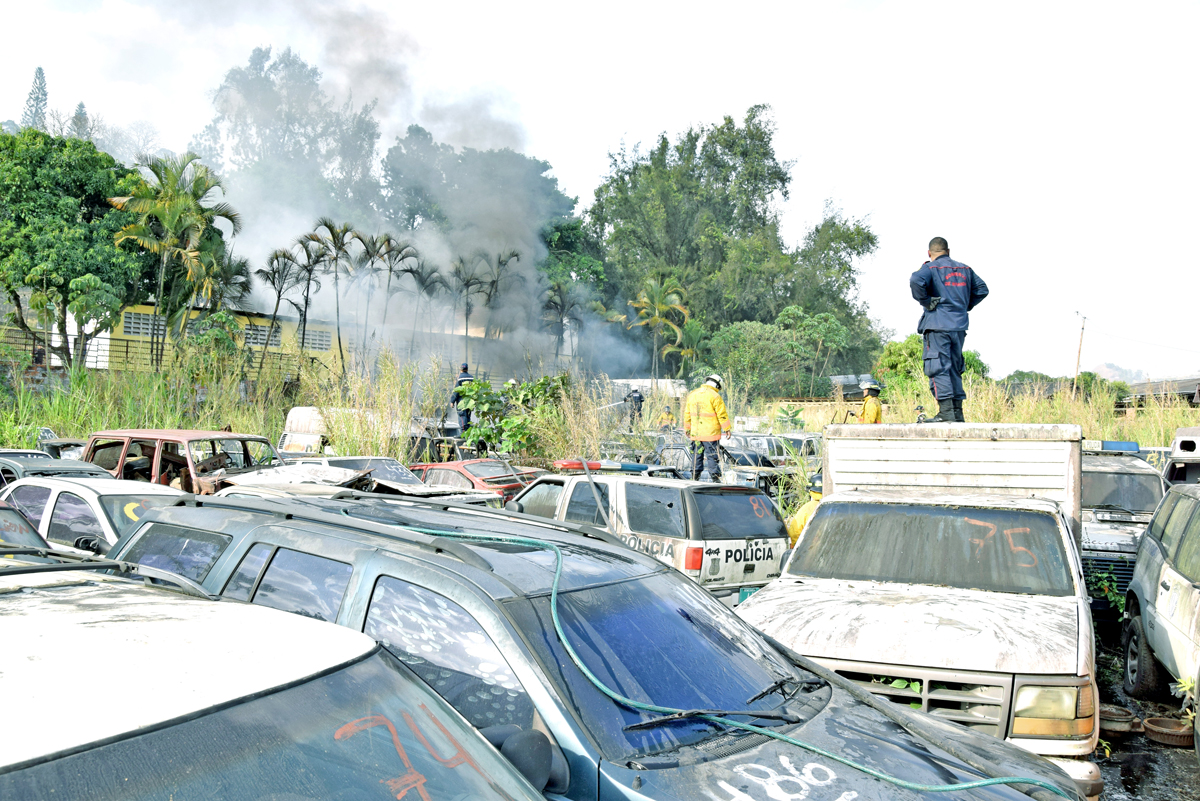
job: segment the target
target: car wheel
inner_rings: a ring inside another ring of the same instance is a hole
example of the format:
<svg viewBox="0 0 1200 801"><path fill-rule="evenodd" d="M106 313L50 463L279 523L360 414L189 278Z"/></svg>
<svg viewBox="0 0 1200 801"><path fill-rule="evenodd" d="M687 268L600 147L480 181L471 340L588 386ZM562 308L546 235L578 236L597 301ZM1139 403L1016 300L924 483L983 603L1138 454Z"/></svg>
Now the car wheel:
<svg viewBox="0 0 1200 801"><path fill-rule="evenodd" d="M1126 693L1137 698L1147 698L1160 687L1160 669L1146 640L1141 617L1135 615L1130 621L1126 630L1125 665L1123 686Z"/></svg>

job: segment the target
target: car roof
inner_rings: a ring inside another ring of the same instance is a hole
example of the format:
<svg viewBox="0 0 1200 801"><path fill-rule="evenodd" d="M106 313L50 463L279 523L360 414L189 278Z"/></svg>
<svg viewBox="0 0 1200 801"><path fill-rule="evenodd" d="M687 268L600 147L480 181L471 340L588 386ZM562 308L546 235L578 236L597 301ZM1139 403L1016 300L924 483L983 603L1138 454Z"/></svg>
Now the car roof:
<svg viewBox="0 0 1200 801"><path fill-rule="evenodd" d="M41 457L28 457L0 455L0 461L10 462L24 469L28 468L44 470L53 468L66 471L85 470L96 472L106 473L103 468L93 463L75 459L62 458L58 459Z"/></svg>
<svg viewBox="0 0 1200 801"><path fill-rule="evenodd" d="M955 494L938 492L933 488L922 488L906 490L866 490L856 489L822 496L821 505L840 502L853 503L890 503L908 505L989 508L1002 508L1054 513L1061 511L1056 501L1043 498L980 494Z"/></svg>
<svg viewBox="0 0 1200 801"><path fill-rule="evenodd" d="M91 492L98 495L183 495L182 491L166 486L148 482L107 478L76 478L56 476L29 476L10 483L14 486L32 485Z"/></svg>
<svg viewBox="0 0 1200 801"><path fill-rule="evenodd" d="M242 439L246 438L265 439L262 435L220 431L177 429L120 429L114 430L99 431L92 434L90 438L124 438L129 437L151 439L176 439L181 440L204 439Z"/></svg>
<svg viewBox="0 0 1200 801"><path fill-rule="evenodd" d="M16 764L116 737L310 677L369 654L375 644L359 632L256 605L202 599L121 579L72 571L5 576L0 569L0 681L6 725L0 728L0 766ZM135 683L136 693L114 703L100 702L80 688L83 676L107 686ZM20 562L1 560L9 567Z"/></svg>
<svg viewBox="0 0 1200 801"><path fill-rule="evenodd" d="M1113 455L1094 453L1084 453L1082 457L1082 465L1084 472L1127 473L1140 473L1158 476L1160 472L1143 459L1132 454Z"/></svg>
<svg viewBox="0 0 1200 801"><path fill-rule="evenodd" d="M1177 484L1169 487L1169 492L1174 492L1185 495L1196 500L1200 501L1200 484Z"/></svg>
<svg viewBox="0 0 1200 801"><path fill-rule="evenodd" d="M7 448L0 448L0 455L8 457L16 456L19 457L23 456L31 458L49 458L49 454L41 450L37 449Z"/></svg>
<svg viewBox="0 0 1200 801"><path fill-rule="evenodd" d="M237 538L263 524L275 524L335 537L374 550L388 551L422 560L464 576L496 599L550 593L557 561L551 550L507 542L465 542L442 535L461 534L531 538L560 545L565 555L560 589L564 591L642 576L670 569L653 557L636 551L600 531L593 538L577 532L585 527L474 506L416 501L409 505L326 498L247 498L192 496L173 505L151 509L140 519L145 523L159 521L190 528L199 528ZM119 542L113 553L120 553L125 547Z"/></svg>
<svg viewBox="0 0 1200 801"><path fill-rule="evenodd" d="M666 477L660 477L613 473L594 471L592 477L598 479L614 480L624 483L683 488L696 487L725 488L740 490L745 488L732 485L723 485L687 479L674 479ZM556 476L553 474L549 476L539 476L536 482L555 477L566 479L571 478L576 478L586 482L588 476L581 474Z"/></svg>

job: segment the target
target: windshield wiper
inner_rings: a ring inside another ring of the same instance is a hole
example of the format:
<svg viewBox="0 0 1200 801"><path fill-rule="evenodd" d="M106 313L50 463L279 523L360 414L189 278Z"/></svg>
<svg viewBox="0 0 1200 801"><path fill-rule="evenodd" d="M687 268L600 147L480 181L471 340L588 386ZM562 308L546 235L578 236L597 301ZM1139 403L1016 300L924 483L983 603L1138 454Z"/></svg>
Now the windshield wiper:
<svg viewBox="0 0 1200 801"><path fill-rule="evenodd" d="M1130 515L1139 514L1120 505L1105 503L1101 504L1097 504L1092 507L1094 509L1104 509L1120 511Z"/></svg>
<svg viewBox="0 0 1200 801"><path fill-rule="evenodd" d="M798 685L797 690L808 688L818 688L826 683L822 680L818 679L807 679L803 680L792 677L784 677L776 681L755 695L743 702L749 704L781 689L788 684L794 683ZM783 693L785 699L790 698L789 694Z"/></svg>
<svg viewBox="0 0 1200 801"><path fill-rule="evenodd" d="M720 717L741 716L755 718L780 720L786 723L797 723L801 720L794 715L782 712L749 710L739 711L708 709L694 709L692 710L685 710L625 726L622 731L629 731L652 727L665 723L700 716L715 716Z"/></svg>

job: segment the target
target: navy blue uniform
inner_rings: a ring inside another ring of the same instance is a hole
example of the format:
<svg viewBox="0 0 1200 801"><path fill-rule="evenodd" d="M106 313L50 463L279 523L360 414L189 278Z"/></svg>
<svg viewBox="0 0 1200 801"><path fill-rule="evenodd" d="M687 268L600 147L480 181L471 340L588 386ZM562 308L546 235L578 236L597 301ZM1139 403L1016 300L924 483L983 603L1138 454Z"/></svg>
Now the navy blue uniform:
<svg viewBox="0 0 1200 801"><path fill-rule="evenodd" d="M988 295L988 288L982 279L968 266L943 255L924 264L909 278L912 297L925 308L916 330L924 337L924 373L929 377L931 390L938 401L965 399L961 378L964 367L963 346L969 322L967 313Z"/></svg>
<svg viewBox="0 0 1200 801"><path fill-rule="evenodd" d="M456 406L460 428L459 436L463 436L470 425L472 414L471 409L461 409L457 407L460 396L457 388L474 380L473 376L464 369L456 379L455 386L455 390L452 394L451 399L451 403Z"/></svg>

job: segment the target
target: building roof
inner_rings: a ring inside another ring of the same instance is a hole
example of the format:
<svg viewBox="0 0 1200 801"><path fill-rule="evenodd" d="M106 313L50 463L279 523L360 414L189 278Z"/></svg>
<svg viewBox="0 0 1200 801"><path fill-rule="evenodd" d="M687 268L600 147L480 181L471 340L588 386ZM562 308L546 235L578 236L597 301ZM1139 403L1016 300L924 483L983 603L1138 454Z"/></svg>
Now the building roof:
<svg viewBox="0 0 1200 801"><path fill-rule="evenodd" d="M1183 395L1191 397L1200 402L1200 376L1188 378L1141 382L1130 385L1130 394L1126 397L1140 398L1155 395Z"/></svg>
<svg viewBox="0 0 1200 801"><path fill-rule="evenodd" d="M205 600L127 580L75 571L4 576L4 567L21 563L0 559L0 675L6 725L0 728L0 767L85 745L160 723L309 677L370 652L375 644L359 632L260 606ZM112 704L78 699L82 679L110 686L125 683L137 691Z"/></svg>

